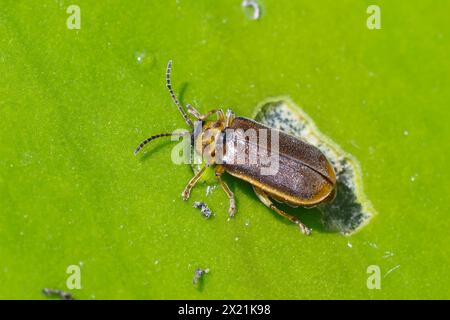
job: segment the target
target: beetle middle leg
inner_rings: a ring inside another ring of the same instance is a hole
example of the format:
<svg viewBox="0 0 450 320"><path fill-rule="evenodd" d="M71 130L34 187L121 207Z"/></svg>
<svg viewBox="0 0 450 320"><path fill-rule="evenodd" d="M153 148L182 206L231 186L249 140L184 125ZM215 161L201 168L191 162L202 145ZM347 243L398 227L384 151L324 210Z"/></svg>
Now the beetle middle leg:
<svg viewBox="0 0 450 320"><path fill-rule="evenodd" d="M230 189L226 183L222 180L221 175L223 174L224 170L224 169L221 165L217 165L215 169L215 174L222 189L223 189L227 196L229 200L229 210L228 208L229 218L234 217L236 210L236 206L235 201L234 194Z"/></svg>
<svg viewBox="0 0 450 320"><path fill-rule="evenodd" d="M268 207L280 215L288 219L292 222L298 225L302 233L306 235L310 235L311 233L311 229L310 229L305 225L296 217L287 213L276 207L270 199L268 195L261 189L257 187L253 186L253 188L260 201Z"/></svg>

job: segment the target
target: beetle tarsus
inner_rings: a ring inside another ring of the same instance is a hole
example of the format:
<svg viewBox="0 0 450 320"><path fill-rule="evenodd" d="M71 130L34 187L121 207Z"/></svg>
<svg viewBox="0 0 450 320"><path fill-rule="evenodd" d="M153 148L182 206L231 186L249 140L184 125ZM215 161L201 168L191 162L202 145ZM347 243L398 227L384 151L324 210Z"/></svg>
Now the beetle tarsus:
<svg viewBox="0 0 450 320"><path fill-rule="evenodd" d="M186 201L189 199L190 193L192 189L201 177L202 175L205 171L208 166L209 165L205 165L194 177L192 177L183 191L181 195L184 201Z"/></svg>
<svg viewBox="0 0 450 320"><path fill-rule="evenodd" d="M183 200L186 201L189 199L189 193L188 193L185 191L184 190L181 194Z"/></svg>
<svg viewBox="0 0 450 320"><path fill-rule="evenodd" d="M230 198L229 202L230 202L228 211L230 219L231 217L232 219L235 215L236 211L236 207L235 200L234 198Z"/></svg>
<svg viewBox="0 0 450 320"><path fill-rule="evenodd" d="M312 230L298 220L295 223L299 226L300 230L304 235L309 236L311 235L312 231Z"/></svg>

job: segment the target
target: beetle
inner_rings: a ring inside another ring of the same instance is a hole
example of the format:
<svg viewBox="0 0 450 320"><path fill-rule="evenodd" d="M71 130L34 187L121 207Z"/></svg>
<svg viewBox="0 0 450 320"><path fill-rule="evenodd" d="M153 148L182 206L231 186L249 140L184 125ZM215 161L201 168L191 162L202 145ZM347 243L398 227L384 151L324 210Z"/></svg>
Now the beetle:
<svg viewBox="0 0 450 320"><path fill-rule="evenodd" d="M336 176L333 166L321 151L316 147L288 134L266 126L250 119L238 117L229 109L226 113L221 109L215 109L203 114L190 104L186 105L186 112L175 95L171 83L171 74L172 60L167 63L166 76L166 85L172 99L186 123L193 130L182 133L163 133L152 136L140 143L133 153L137 154L148 142L161 137L185 136L191 138L191 142L195 147L195 152L208 155L207 160L201 168L189 181L182 193L183 200L188 200L192 189L209 167L214 167L214 172L219 184L229 199L229 207L228 211L230 218L235 215L236 207L234 194L222 178L224 172L251 184L259 200L270 209L299 226L303 234L310 235L312 231L296 217L280 209L273 203L272 199L286 204L293 207L312 207L324 203L330 202L336 197ZM265 139L270 140L273 136L278 138L278 148L273 148L272 144L266 147L266 152L277 155L278 169L274 174L264 174L260 172L262 160L259 152L255 161L251 162L249 155L256 150L262 149L257 145ZM250 130L254 131L257 144L252 143L246 134ZM215 154L220 144L223 150L221 155ZM244 156L244 161L233 161L239 156ZM196 119L195 124L191 120L188 113ZM217 115L217 120L209 120L213 115Z"/></svg>

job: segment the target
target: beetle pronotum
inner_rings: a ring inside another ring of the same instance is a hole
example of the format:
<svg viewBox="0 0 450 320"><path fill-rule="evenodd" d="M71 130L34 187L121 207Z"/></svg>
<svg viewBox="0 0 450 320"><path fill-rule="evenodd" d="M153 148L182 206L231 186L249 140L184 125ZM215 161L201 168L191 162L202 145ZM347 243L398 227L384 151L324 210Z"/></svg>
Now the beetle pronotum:
<svg viewBox="0 0 450 320"><path fill-rule="evenodd" d="M214 109L203 115L189 103L185 109L196 119L195 128L200 128L200 132L194 129L194 124L181 105L173 91L170 80L172 61L168 61L166 72L166 84L173 101L187 124L192 128L192 132L178 133L163 133L152 136L142 142L135 150L136 155L147 143L159 137L178 136L191 136L191 140L195 145L195 152L207 156L207 161L188 183L182 193L182 198L186 201L189 197L192 189L208 167L215 166L215 173L217 180L229 199L229 214L232 218L236 211L234 195L226 183L222 180L221 175L225 172L250 183L260 201L269 208L297 225L304 234L309 235L312 231L307 227L296 217L283 211L275 206L271 199L293 206L311 207L333 200L336 194L336 177L333 167L319 149L288 134L268 127L249 119L235 116L230 109L226 113L221 109ZM259 157L260 143L264 139L270 140L275 135L278 139L278 149L267 146L266 151L277 155L278 162L278 170L273 174L261 174L261 158L254 163L249 160L251 154L254 150ZM256 133L257 144L252 144L244 132L252 130ZM220 141L223 149L221 157L215 154ZM244 153L244 161L231 161ZM212 115L217 115L217 120L208 120ZM244 146L243 150L236 148L237 145ZM265 132L264 136L259 132ZM232 135L232 139L227 138Z"/></svg>

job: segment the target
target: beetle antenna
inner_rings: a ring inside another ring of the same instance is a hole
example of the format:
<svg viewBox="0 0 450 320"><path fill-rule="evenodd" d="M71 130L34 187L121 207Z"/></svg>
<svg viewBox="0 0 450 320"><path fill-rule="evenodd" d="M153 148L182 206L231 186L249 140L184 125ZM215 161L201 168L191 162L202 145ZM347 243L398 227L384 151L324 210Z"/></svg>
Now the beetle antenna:
<svg viewBox="0 0 450 320"><path fill-rule="evenodd" d="M183 117L186 123L191 127L193 127L193 123L192 122L189 118L186 113L183 109L180 103L176 97L172 89L170 76L171 72L172 60L169 60L166 71L166 85L172 98L172 99L176 105L179 111Z"/></svg>
<svg viewBox="0 0 450 320"><path fill-rule="evenodd" d="M187 132L183 132L185 133L163 133L155 135L152 136L141 142L137 148L135 149L134 154L136 155L145 145L153 140L154 140L161 137L176 136L184 136L191 133Z"/></svg>

